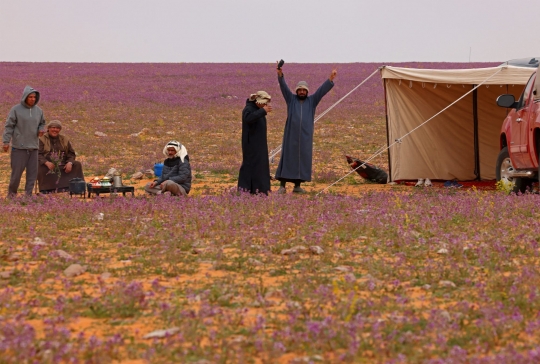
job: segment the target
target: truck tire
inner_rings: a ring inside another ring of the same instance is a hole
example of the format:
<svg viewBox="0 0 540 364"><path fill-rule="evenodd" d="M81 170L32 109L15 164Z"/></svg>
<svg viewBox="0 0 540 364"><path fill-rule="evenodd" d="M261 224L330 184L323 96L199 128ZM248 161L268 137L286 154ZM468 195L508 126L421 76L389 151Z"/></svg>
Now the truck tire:
<svg viewBox="0 0 540 364"><path fill-rule="evenodd" d="M502 181L506 185L507 185L510 192L519 193L517 192L525 193L528 187L530 188L532 184L532 180L528 178L516 177L511 177L511 173L514 169L512 162L509 155L508 148L504 147L500 152L497 159L496 166L496 178L497 182Z"/></svg>

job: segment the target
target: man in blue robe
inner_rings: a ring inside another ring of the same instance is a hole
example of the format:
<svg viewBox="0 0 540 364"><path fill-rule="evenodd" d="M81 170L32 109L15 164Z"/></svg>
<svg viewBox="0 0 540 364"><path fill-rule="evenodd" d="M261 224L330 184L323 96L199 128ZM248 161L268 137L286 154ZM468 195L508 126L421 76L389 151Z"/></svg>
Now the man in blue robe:
<svg viewBox="0 0 540 364"><path fill-rule="evenodd" d="M323 97L331 90L334 85L333 81L337 74L337 70L334 69L327 80L310 96L307 82L303 81L298 82L294 95L290 90L285 81L281 68L277 68L278 79L281 91L287 104L287 118L285 126L280 161L276 173L276 179L280 181L281 185L278 191L279 195L286 193L286 183L290 182L294 183L293 193L304 193L306 192L301 186L301 182L311 182L313 145L314 119L316 108Z"/></svg>

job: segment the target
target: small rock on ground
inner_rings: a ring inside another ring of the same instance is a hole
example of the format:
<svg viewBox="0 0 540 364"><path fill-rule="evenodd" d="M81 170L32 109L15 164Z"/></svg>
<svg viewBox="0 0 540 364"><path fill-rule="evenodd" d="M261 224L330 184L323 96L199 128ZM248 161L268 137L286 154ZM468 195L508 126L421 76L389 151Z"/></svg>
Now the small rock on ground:
<svg viewBox="0 0 540 364"><path fill-rule="evenodd" d="M154 171L152 169L148 169L144 171L144 175L148 178L153 178L154 176Z"/></svg>
<svg viewBox="0 0 540 364"><path fill-rule="evenodd" d="M143 339L162 338L175 334L175 333L180 331L180 328L176 327L160 330L156 330L147 334L143 336Z"/></svg>
<svg viewBox="0 0 540 364"><path fill-rule="evenodd" d="M263 263L262 262L258 260L253 258L249 258L247 261L249 265L250 264L256 266L261 266L265 264Z"/></svg>
<svg viewBox="0 0 540 364"><path fill-rule="evenodd" d="M142 179L144 175L142 172L138 172L134 173L131 177L131 179Z"/></svg>
<svg viewBox="0 0 540 364"><path fill-rule="evenodd" d="M320 255L324 253L324 249L319 246L310 246L309 250L314 254L316 255Z"/></svg>
<svg viewBox="0 0 540 364"><path fill-rule="evenodd" d="M73 256L72 256L68 253L62 250L56 250L53 252L60 257L65 259L69 260L73 259Z"/></svg>
<svg viewBox="0 0 540 364"><path fill-rule="evenodd" d="M347 272L347 273L352 271L353 270L352 267L348 266L337 266L339 267L335 267L335 270L342 272Z"/></svg>
<svg viewBox="0 0 540 364"><path fill-rule="evenodd" d="M87 269L79 264L73 264L64 270L64 275L66 275L68 277L72 277L77 276L84 273L86 270Z"/></svg>
<svg viewBox="0 0 540 364"><path fill-rule="evenodd" d="M48 245L40 238L38 237L35 237L33 241L30 241L30 244L36 246L44 246Z"/></svg>
<svg viewBox="0 0 540 364"><path fill-rule="evenodd" d="M308 250L305 246L299 245L297 246L295 246L289 249L284 249L279 253L282 255L294 255L294 254L306 252Z"/></svg>
<svg viewBox="0 0 540 364"><path fill-rule="evenodd" d="M446 280L443 280L439 281L439 286L443 287L456 288L456 286L454 282Z"/></svg>

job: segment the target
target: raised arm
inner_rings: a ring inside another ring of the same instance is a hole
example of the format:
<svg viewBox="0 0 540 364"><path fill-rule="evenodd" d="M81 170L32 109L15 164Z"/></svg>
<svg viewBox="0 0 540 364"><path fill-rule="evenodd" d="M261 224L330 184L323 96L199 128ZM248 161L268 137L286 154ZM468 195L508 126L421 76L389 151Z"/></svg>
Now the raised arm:
<svg viewBox="0 0 540 364"><path fill-rule="evenodd" d="M292 93L284 79L284 76L281 68L277 68L278 81L279 83L282 94L287 104L289 104L292 99L295 95Z"/></svg>
<svg viewBox="0 0 540 364"><path fill-rule="evenodd" d="M314 102L315 107L327 93L332 89L334 85L333 81L337 74L337 70L335 68L331 73L329 77L317 90L312 96L312 98Z"/></svg>

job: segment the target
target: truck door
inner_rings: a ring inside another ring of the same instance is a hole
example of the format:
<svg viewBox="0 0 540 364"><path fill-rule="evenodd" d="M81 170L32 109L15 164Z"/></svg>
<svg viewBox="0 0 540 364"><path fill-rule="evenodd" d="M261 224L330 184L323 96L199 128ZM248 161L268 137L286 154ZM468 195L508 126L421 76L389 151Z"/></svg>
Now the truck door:
<svg viewBox="0 0 540 364"><path fill-rule="evenodd" d="M515 115L511 123L511 128L512 130L510 150L515 167L520 168L528 168L534 165L530 157L528 139L529 134L528 134L530 114L532 108L531 93L534 85L535 75L534 73L529 80L518 102Z"/></svg>

